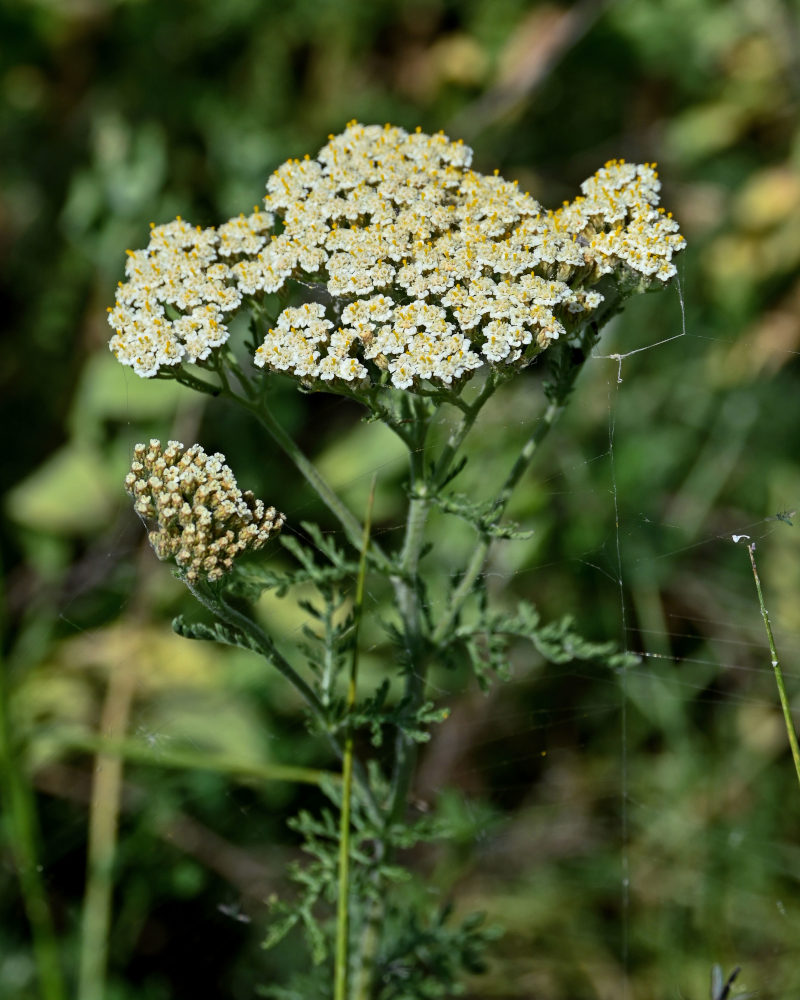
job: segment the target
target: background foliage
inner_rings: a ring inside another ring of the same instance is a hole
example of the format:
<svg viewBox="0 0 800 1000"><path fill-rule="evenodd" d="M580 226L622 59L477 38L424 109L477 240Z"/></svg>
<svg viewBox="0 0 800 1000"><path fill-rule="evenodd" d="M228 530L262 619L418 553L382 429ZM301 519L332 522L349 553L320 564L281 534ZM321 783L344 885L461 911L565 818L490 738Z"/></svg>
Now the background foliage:
<svg viewBox="0 0 800 1000"><path fill-rule="evenodd" d="M542 999L705 996L711 964L743 965L742 984L769 999L800 991L798 802L745 552L728 537L744 530L759 540L760 567L792 693L798 691L800 548L797 531L774 515L800 507L800 125L800 8L789 0L625 0L558 5L508 0L326 0L271 3L254 0L7 0L0 4L0 249L4 331L0 367L4 644L14 746L38 795L44 876L69 966L79 928L92 757L79 748L97 729L110 678L130 675L134 697L125 724L141 760L126 765L110 952L112 997L249 999L296 962L296 940L262 953L266 897L281 889L297 846L285 817L318 800L310 789L252 777L271 762L327 763L299 723L299 708L278 676L264 676L247 654L188 643L169 633L169 619L189 607L181 586L152 557L120 485L134 442L157 434L223 449L242 482L299 521L329 522L297 476L233 413L123 371L107 353L105 314L128 247L143 245L149 223L176 215L209 225L256 203L269 172L287 157L314 151L350 118L449 131L475 146L477 167L515 177L545 204L556 205L608 157L660 161L665 196L689 240L682 274L686 335L655 348L683 330L677 291L634 301L603 341L603 353L641 353L588 364L570 411L510 512L534 536L495 548L487 583L534 602L546 619L572 610L583 633L645 654L624 678L570 665L546 671L520 646L509 682L484 696L450 672L435 678L438 699L454 712L426 749L416 791L420 807L441 796L464 835L411 859L445 900L452 892L460 910L484 909L507 928L488 976L475 982L473 996ZM359 510L374 470L380 470L375 518L390 540L397 523L402 458L341 399L301 396L278 381L274 392L280 417ZM493 400L462 489L511 460L541 391L532 371ZM12 865L6 853L0 873L0 996L35 997L34 967ZM173 751L238 760L239 771L167 766ZM261 610L287 639L298 626L291 604L271 600ZM364 660L373 677L387 665Z"/></svg>

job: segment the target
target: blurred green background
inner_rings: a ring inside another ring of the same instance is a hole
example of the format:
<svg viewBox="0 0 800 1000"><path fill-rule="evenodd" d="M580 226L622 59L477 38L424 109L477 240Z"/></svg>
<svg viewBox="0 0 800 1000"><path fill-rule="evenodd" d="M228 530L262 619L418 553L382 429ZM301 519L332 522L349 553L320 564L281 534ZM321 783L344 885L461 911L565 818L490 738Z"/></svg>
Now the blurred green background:
<svg viewBox="0 0 800 1000"><path fill-rule="evenodd" d="M37 796L42 870L70 983L76 975L93 757L75 747L115 713L144 760L125 764L109 961L109 998L249 1000L301 961L297 940L264 954L265 899L285 887L285 866L298 849L284 822L299 806L320 804L308 788L165 764L170 751L221 752L256 769L272 762L329 763L304 732L294 696L245 654L188 643L169 631L173 614L194 612L181 587L151 554L120 485L136 440L175 437L225 451L240 481L283 509L291 520L329 521L294 471L238 414L164 383L146 383L112 361L105 318L128 248L145 244L148 224L181 215L207 226L259 202L268 173L287 157L312 152L351 118L445 131L474 145L478 169L502 171L554 207L609 157L659 161L665 196L690 242L680 264L685 326L678 289L638 299L605 335L598 354L639 353L588 363L569 413L515 500L512 516L536 531L530 542L497 544L489 569L491 587L535 602L546 618L573 611L582 632L644 654L625 678L585 666L542 669L528 648L515 651L514 679L485 696L453 675L435 679L453 715L425 751L416 791L421 803L439 799L464 835L409 859L459 910L482 909L506 928L487 976L473 982L470 997L542 1000L705 998L712 963L743 967L739 982L763 999L800 996L800 797L788 753L745 548L729 538L745 531L754 538L790 694L800 699L800 529L775 516L800 506L800 5L776 0L626 0L556 5L515 0L285 0L6 0L0 4L0 254L4 330L0 354L3 640L12 748ZM378 517L389 540L399 524L402 465L349 404L276 386L276 412L354 505L362 505L374 467L379 469ZM464 485L474 489L511 461L542 396L535 370L513 382L488 411ZM28 929L7 842L0 849L0 997L38 996ZM297 615L286 601L264 609L278 633L291 642Z"/></svg>

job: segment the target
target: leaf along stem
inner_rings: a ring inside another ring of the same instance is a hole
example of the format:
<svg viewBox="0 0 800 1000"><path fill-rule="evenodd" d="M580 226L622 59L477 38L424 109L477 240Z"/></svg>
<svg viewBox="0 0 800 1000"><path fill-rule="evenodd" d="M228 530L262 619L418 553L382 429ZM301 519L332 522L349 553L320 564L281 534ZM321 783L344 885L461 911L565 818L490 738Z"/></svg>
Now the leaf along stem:
<svg viewBox="0 0 800 1000"><path fill-rule="evenodd" d="M39 862L38 845L39 834L35 803L32 792L21 772L21 762L12 745L13 741L7 705L7 664L0 662L0 794L4 808L5 824L12 858L19 882L24 909L30 926L41 1000L66 1000L67 994L50 907Z"/></svg>
<svg viewBox="0 0 800 1000"><path fill-rule="evenodd" d="M529 466L541 442L547 435L565 408L576 377L585 360L583 355L582 360L575 362L569 374L561 383L516 459L492 505L491 521L486 527L493 527L499 522L513 493ZM471 593L483 569L492 541L491 535L486 531L478 543L460 580L451 597L449 607L438 623L431 637L434 647L442 642L452 627L464 603Z"/></svg>
<svg viewBox="0 0 800 1000"><path fill-rule="evenodd" d="M74 737L69 736L60 744L63 749L113 755L134 764L184 770L203 770L226 774L244 779L256 779L260 781L281 781L318 785L323 781L337 783L341 775L333 771L268 762L249 761L223 754L211 753L207 754L181 749L177 750L156 746L145 745L143 741L130 739L112 739L92 736Z"/></svg>
<svg viewBox="0 0 800 1000"><path fill-rule="evenodd" d="M324 706L314 691L279 651L270 637L252 620L232 607L220 596L214 595L207 586L193 584L185 581L192 594L217 618L227 623L242 633L247 641L247 647L259 653L287 679L303 698L337 756L341 758L343 753L342 747L329 728L327 716ZM373 821L380 822L382 818L381 812L372 792L367 776L360 764L356 761L355 774L364 797L364 803Z"/></svg>

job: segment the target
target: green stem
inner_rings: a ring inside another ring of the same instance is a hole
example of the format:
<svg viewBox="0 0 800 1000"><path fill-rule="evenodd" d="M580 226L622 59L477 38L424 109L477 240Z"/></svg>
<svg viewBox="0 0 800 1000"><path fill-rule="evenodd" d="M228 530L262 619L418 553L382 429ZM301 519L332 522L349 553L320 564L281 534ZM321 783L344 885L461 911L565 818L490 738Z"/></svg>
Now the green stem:
<svg viewBox="0 0 800 1000"><path fill-rule="evenodd" d="M344 530L346 536L353 547L360 550L363 527L357 519L340 498L265 405L231 392L227 396L254 414L276 443L290 459L322 501L335 516ZM372 554L377 557L384 572L389 572L391 565L377 544L374 541L371 545Z"/></svg>
<svg viewBox="0 0 800 1000"><path fill-rule="evenodd" d="M554 392L551 400L519 454L493 503L490 523L486 527L492 527L499 522L512 495L541 443L564 410L578 373L585 360L585 354L581 360L573 363L569 372L561 381ZM471 593L478 578L483 570L491 543L491 535L487 532L481 538L471 557L467 567L451 597L449 607L432 634L432 642L434 646L442 642L450 630L462 606Z"/></svg>
<svg viewBox="0 0 800 1000"><path fill-rule="evenodd" d="M353 774L353 732L349 720L356 702L358 663L358 634L362 614L367 555L370 541L370 528L375 489L375 477L373 477L364 525L353 615L353 647L346 699L346 712L347 724L343 756L342 787L339 840L337 920L334 989L336 1000L347 1000L349 957L349 870L352 780Z"/></svg>
<svg viewBox="0 0 800 1000"><path fill-rule="evenodd" d="M425 680L423 657L424 653L418 565L424 542L425 528L433 497L425 477L425 444L432 414L425 406L425 401L412 398L405 403L409 407L410 427L416 428L406 441L409 450L411 495L403 544L390 578L403 624L405 640L406 674L405 696L412 712L421 703ZM354 995L357 1000L368 1000L372 995L376 956L380 943L384 906L380 891L380 886L376 885L376 897L369 906L362 930ZM388 829L405 807L416 760L416 743L399 729L395 741L395 756L384 830ZM389 856L385 835L376 842L376 865Z"/></svg>
<svg viewBox="0 0 800 1000"><path fill-rule="evenodd" d="M417 565L424 538L424 532L431 501L426 498L415 498L410 503L400 576L394 579L395 592L404 627L406 663L406 676L405 695L412 713L418 708L424 696L425 670L422 660L422 626ZM417 743L400 730L395 740L395 757L388 822L394 822L400 818L408 797L417 755Z"/></svg>
<svg viewBox="0 0 800 1000"><path fill-rule="evenodd" d="M254 411L260 421L276 442L292 461L323 502L336 517L342 526L350 542L357 550L360 546L363 527L321 475L314 465L305 455L266 407L259 407Z"/></svg>
<svg viewBox="0 0 800 1000"><path fill-rule="evenodd" d="M179 368L175 375L168 376L179 383L191 389L211 396L218 397L222 392L221 388L196 377L184 368Z"/></svg>
<svg viewBox="0 0 800 1000"><path fill-rule="evenodd" d="M233 608L220 597L213 596L202 586L184 581L192 594L216 617L224 621L245 635L248 640L248 645L266 659L291 683L304 699L314 715L322 725L327 725L324 707L311 687L297 672L279 651L272 640L258 625L245 615Z"/></svg>
<svg viewBox="0 0 800 1000"><path fill-rule="evenodd" d="M755 543L748 544L748 550L756 587L760 608L766 631L771 657L771 662L774 672L789 742L798 779L800 784L800 749L789 702L786 692L781 668L768 613L765 604L755 558Z"/></svg>
<svg viewBox="0 0 800 1000"><path fill-rule="evenodd" d="M410 449L410 484L411 496L403 545L399 558L399 571L392 579L399 611L403 622L405 640L406 668L405 695L409 702L409 709L412 713L418 708L424 695L425 671L423 660L423 634L418 565L424 542L426 523L434 496L424 478L425 472L424 445L430 423L420 425L416 446ZM395 757L390 805L387 821L391 823L398 818L406 803L417 754L417 743L399 729L395 743Z"/></svg>
<svg viewBox="0 0 800 1000"><path fill-rule="evenodd" d="M495 391L500 383L500 379L496 371L491 369L479 394L471 404L466 404L462 407L461 418L453 429L443 450L436 463L432 477L432 482L437 486L441 486L446 479L454 458L466 438L482 408Z"/></svg>
<svg viewBox="0 0 800 1000"><path fill-rule="evenodd" d="M220 597L212 596L204 587L186 582L193 595L215 616L244 634L250 647L261 655L276 668L295 688L303 698L338 757L342 757L343 749L328 727L328 720L324 705L310 686L280 652L270 637L252 620L229 605ZM370 787L368 779L360 765L356 764L356 776L363 794L367 809L373 821L381 822L381 812Z"/></svg>
<svg viewBox="0 0 800 1000"><path fill-rule="evenodd" d="M483 406L497 388L498 381L490 374L482 390L471 405L462 408L462 418L452 432L432 471L430 482L424 480L424 446L428 425L423 428L415 447L409 444L411 467L411 495L404 540L399 559L399 572L392 577L399 610L403 620L406 645L406 693L412 711L418 708L424 696L425 671L418 568L428 514L435 494L446 480L456 456ZM572 369L562 378L554 401L550 403L516 461L494 503L493 523L500 519L513 491L527 468L536 449L564 408L582 362L572 364ZM386 820L387 825L401 820L409 795L418 753L417 744L398 731L395 746L395 758L389 807ZM473 554L446 616L432 636L432 646L442 641L483 568L489 545L488 538L484 538ZM382 907L377 904L364 927L357 1000L368 1000L372 984L374 956L379 945Z"/></svg>
<svg viewBox="0 0 800 1000"><path fill-rule="evenodd" d="M427 519L434 496L446 480L454 459L483 407L499 385L499 377L491 371L474 402L462 406L462 417L451 433L432 471L430 483L424 481L424 445L428 429L427 423L421 430L418 447L410 450L412 499L410 504L403 547L400 559L400 574L393 579L399 608L405 627L407 665L406 694L412 712L418 708L424 698L425 674L418 567ZM395 746L395 759L388 822L394 822L400 819L408 798L418 753L418 744L399 731ZM475 576L482 566L485 556L484 552L479 555L480 564Z"/></svg>
<svg viewBox="0 0 800 1000"><path fill-rule="evenodd" d="M58 947L50 908L41 873L37 849L38 827L33 796L21 773L19 759L14 751L7 706L5 665L0 662L0 788L4 805L5 824L25 910L31 930L34 954L42 1000L66 1000L67 995L58 952Z"/></svg>

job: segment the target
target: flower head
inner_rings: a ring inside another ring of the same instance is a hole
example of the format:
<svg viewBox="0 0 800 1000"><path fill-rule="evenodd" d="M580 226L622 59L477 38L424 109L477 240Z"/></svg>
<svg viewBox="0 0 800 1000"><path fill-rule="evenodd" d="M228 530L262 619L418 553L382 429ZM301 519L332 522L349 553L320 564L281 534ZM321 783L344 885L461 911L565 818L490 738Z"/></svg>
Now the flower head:
<svg viewBox="0 0 800 1000"><path fill-rule="evenodd" d="M383 379L400 388L453 384L483 366L524 365L554 340L578 332L601 305L609 289L629 290L663 284L677 272L672 258L685 244L672 217L658 207L660 184L654 165L610 161L582 185L582 195L551 212L513 182L471 169L472 149L443 135L352 122L311 158L288 160L268 179L264 210L230 220L217 229L194 229L181 220L153 229L149 249L130 254L126 284L121 284L109 319L116 332L110 344L120 360L145 376L182 361L202 361L229 337L225 320L247 299L279 291L290 281L295 290L316 287L311 302L286 307L275 318L253 358L256 366L286 372L311 385L358 383Z"/></svg>
<svg viewBox="0 0 800 1000"><path fill-rule="evenodd" d="M174 559L190 583L202 578L213 582L232 568L233 559L244 550L261 548L272 535L278 533L286 518L273 507L268 508L249 491L240 492L232 472L219 453L209 456L198 444L186 449L180 442L172 441L163 450L160 441L153 439L148 444L136 444L130 473L125 478L126 491L134 498L134 509L148 524L150 542L160 560Z"/></svg>

